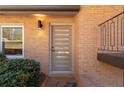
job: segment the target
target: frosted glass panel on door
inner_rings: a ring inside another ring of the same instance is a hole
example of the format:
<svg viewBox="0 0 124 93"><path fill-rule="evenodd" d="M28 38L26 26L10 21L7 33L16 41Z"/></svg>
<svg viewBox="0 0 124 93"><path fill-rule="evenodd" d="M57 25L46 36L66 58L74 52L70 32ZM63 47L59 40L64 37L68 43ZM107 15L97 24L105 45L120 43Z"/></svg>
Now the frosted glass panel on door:
<svg viewBox="0 0 124 93"><path fill-rule="evenodd" d="M69 38L55 38L55 40L69 40Z"/></svg>

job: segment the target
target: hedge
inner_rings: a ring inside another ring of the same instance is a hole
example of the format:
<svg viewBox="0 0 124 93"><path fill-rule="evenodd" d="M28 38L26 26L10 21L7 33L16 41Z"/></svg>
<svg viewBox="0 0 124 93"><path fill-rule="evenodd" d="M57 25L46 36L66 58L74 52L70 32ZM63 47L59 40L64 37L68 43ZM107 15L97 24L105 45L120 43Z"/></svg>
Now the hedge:
<svg viewBox="0 0 124 93"><path fill-rule="evenodd" d="M8 60L4 61L4 64L3 61L1 65L0 63L0 87L25 87L38 86L39 81L40 77L40 67L39 62L33 61L35 60L25 59L14 59L12 60Z"/></svg>

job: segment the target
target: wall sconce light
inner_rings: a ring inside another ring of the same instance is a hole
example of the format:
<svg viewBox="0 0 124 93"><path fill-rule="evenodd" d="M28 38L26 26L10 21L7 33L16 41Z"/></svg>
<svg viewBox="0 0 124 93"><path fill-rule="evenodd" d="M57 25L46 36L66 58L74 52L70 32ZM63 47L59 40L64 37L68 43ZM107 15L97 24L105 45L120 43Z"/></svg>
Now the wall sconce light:
<svg viewBox="0 0 124 93"><path fill-rule="evenodd" d="M38 29L41 29L43 26L42 22L40 21L42 20L38 20Z"/></svg>

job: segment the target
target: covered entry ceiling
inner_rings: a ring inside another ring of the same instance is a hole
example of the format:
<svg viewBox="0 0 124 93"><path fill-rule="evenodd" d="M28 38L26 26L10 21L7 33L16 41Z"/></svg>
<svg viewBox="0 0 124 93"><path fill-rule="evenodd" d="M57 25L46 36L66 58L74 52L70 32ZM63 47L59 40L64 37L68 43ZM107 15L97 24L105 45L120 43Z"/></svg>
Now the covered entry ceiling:
<svg viewBox="0 0 124 93"><path fill-rule="evenodd" d="M0 5L0 13L1 15L5 15L9 14L10 15L17 14L15 15L20 14L24 14L22 15L27 14L37 14L35 13L39 14L54 15L62 15L62 16L64 15L73 16L78 13L80 9L80 5Z"/></svg>

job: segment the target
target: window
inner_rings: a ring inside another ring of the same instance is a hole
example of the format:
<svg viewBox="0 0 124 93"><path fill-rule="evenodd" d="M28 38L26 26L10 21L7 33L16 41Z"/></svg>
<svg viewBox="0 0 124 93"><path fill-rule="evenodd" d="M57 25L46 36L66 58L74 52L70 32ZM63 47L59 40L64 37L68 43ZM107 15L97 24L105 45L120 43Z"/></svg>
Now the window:
<svg viewBox="0 0 124 93"><path fill-rule="evenodd" d="M13 57L18 58L22 58L23 56L23 26L1 26L1 32L2 36L1 34L2 40L1 38L2 42L1 41L2 44L2 52L8 57L15 58Z"/></svg>

